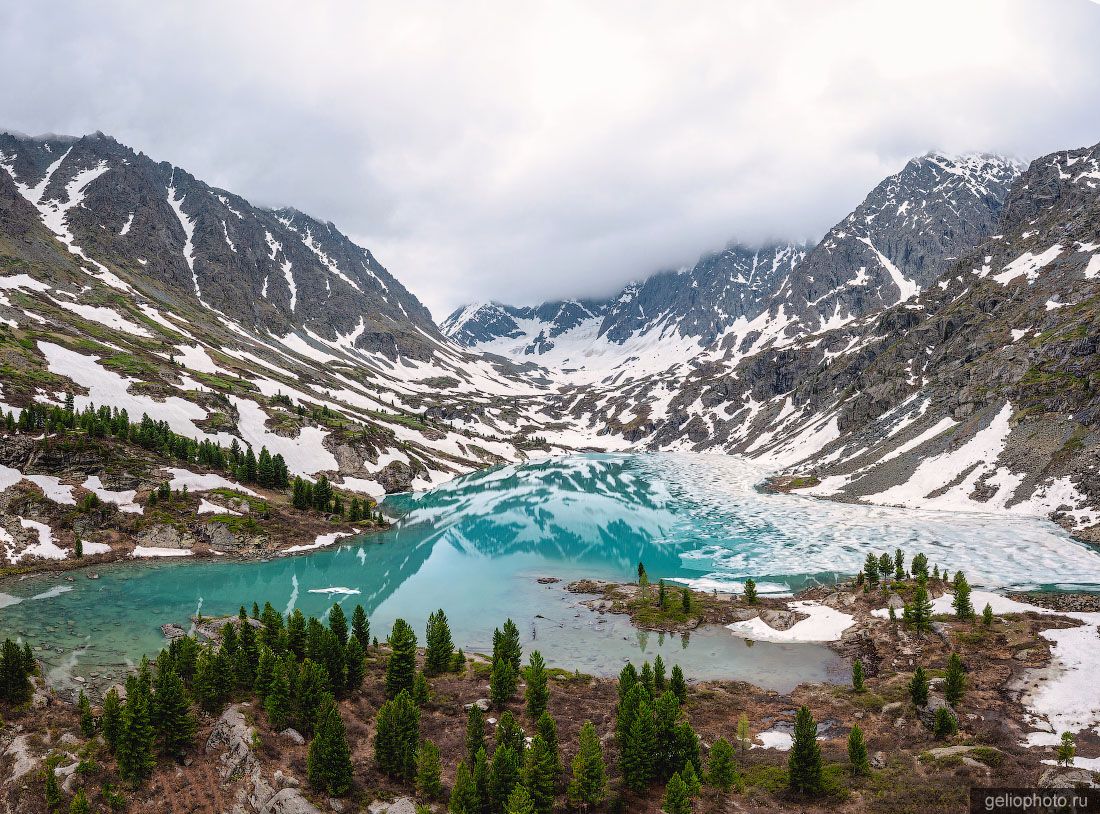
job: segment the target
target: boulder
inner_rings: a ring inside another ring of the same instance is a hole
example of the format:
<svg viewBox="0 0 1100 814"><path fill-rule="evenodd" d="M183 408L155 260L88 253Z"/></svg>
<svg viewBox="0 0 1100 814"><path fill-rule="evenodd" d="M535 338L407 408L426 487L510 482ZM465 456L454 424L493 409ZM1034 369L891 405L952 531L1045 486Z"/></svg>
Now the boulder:
<svg viewBox="0 0 1100 814"><path fill-rule="evenodd" d="M1100 788L1099 774L1082 768L1053 766L1045 770L1039 779L1037 785L1041 788L1069 788L1081 786L1088 788Z"/></svg>
<svg viewBox="0 0 1100 814"><path fill-rule="evenodd" d="M402 461L392 461L375 475L375 480L382 485L386 493L390 494L409 491L416 474L415 470L407 463Z"/></svg>

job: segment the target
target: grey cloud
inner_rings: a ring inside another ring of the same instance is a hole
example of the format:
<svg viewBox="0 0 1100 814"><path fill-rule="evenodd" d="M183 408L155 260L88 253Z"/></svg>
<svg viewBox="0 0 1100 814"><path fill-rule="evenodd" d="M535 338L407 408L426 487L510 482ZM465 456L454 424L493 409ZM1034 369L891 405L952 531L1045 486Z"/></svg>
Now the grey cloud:
<svg viewBox="0 0 1100 814"><path fill-rule="evenodd" d="M438 316L472 297L520 301L609 293L630 278L687 263L734 237L747 241L817 237L910 156L930 149L1002 151L1023 158L1100 140L1100 5L1083 0L844 2L574 3L399 4L256 2L203 2L182 4L134 2L7 4L0 12L0 125L26 131L103 132L263 204L291 205L333 222L371 248Z"/></svg>

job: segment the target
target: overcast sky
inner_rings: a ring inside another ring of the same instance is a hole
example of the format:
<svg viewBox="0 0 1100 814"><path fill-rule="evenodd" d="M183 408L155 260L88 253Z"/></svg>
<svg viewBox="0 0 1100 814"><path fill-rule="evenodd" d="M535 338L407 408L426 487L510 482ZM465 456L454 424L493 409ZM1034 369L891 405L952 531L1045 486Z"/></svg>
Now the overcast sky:
<svg viewBox="0 0 1100 814"><path fill-rule="evenodd" d="M846 214L879 180L927 149L1001 152L1027 160L1050 151L1100 142L1100 5L1090 0L918 0L654 2L301 2L54 2L4 3L0 19L0 127L28 132L84 133L98 130L261 204L293 206L329 221L371 249L439 318L473 298L523 303L570 296L605 295L655 270L686 264L731 240L815 239Z"/></svg>

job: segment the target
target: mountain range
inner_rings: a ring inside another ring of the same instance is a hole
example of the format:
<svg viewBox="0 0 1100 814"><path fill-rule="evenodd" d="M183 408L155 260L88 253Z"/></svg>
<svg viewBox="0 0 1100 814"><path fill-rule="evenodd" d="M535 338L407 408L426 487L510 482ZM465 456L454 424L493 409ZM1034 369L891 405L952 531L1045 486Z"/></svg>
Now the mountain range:
<svg viewBox="0 0 1100 814"><path fill-rule="evenodd" d="M0 411L16 410L34 401L106 404L167 421L181 434L279 450L294 473L329 476L346 489L375 494L431 484L475 468L577 449L707 451L739 454L763 462L780 475L772 485L842 500L1051 516L1086 539L1100 539L1099 401L1100 147L1057 152L1024 165L993 155L922 155L882 182L816 244L729 245L692 266L648 275L605 300L576 299L531 306L477 303L458 309L437 326L426 308L370 253L336 228L293 209L265 209L99 134L76 138L0 136ZM35 465L24 449L0 451L0 464L26 473ZM116 490L142 485L134 473L102 472Z"/></svg>

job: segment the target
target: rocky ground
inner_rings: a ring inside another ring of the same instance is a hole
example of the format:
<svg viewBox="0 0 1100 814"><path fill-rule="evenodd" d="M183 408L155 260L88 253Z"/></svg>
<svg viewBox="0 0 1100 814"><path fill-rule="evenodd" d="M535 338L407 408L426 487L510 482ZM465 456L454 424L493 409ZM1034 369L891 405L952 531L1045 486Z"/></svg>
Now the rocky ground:
<svg viewBox="0 0 1100 814"><path fill-rule="evenodd" d="M751 742L737 753L743 788L728 796L707 788L695 808L700 812L797 810L801 811L900 812L966 811L970 786L1060 786L1098 783L1098 777L1083 769L1059 769L1041 762L1052 757L1051 748L1026 748L1025 708L1012 689L1019 678L1050 663L1049 644L1037 631L1078 624L1074 619L1030 613L997 616L991 626L939 616L932 632L921 637L871 613L889 601L882 593L843 587L810 591L798 599L842 611L855 621L832 646L867 666L866 692L834 684L802 684L787 695L739 682L691 682L685 711L706 748L722 735L734 743L737 718L744 713L750 722ZM241 698L217 716L201 715L196 746L181 764L162 760L150 782L136 792L118 787L128 799L127 811L164 813L214 811L268 814L311 814L316 811L413 813L412 790L383 778L373 761L374 716L384 699L383 686L386 646L370 650L364 688L341 703L355 765L354 792L347 798L333 801L312 791L305 780L306 745L295 731L274 732L253 700ZM5 724L0 736L0 797L7 812L44 813L42 761L50 752L62 757L57 771L67 793L83 787L97 806L115 775L113 759L99 740L81 737L76 712L70 704L40 689L28 709L4 710ZM592 719L601 735L610 771L612 792L606 809L657 814L663 792L657 786L643 798L620 792L613 735L616 682L553 670L549 708L556 719L566 767L574 753L581 723ZM421 714L421 735L434 741L443 756L444 785L451 783L463 745L467 705L488 702L488 664L473 654L462 673L431 678L431 701ZM815 713L826 769L828 795L814 802L793 797L785 790L786 752L781 749L798 706L805 704ZM939 685L949 653L960 654L967 668L967 692L957 707L961 731L946 741L935 741L929 728L930 710L944 703ZM846 738L855 723L865 731L873 770L868 778L852 778L847 765ZM805 613L785 618L773 598L754 606L732 597L717 601L734 617L767 616L780 624L798 625ZM928 708L918 709L908 699L906 685L917 663L929 670L933 685ZM1079 754L1100 754L1100 738L1086 733L1078 738ZM521 692L509 706L529 732L534 726L522 709ZM596 603L621 590L627 596L638 586L602 586ZM720 607L698 592L692 598L710 614ZM598 612L630 612L612 601ZM486 713L494 724L499 710Z"/></svg>
<svg viewBox="0 0 1100 814"><path fill-rule="evenodd" d="M0 467L6 467L15 483L0 482L0 571L0 575L48 570L66 570L137 556L168 556L189 551L193 556L266 557L295 546L314 544L318 537L336 534L367 533L388 527L388 522L373 519L351 522L341 515L294 509L287 490L241 485L223 472L214 472L192 464L182 465L130 444L111 439L77 439L67 445L64 438L46 446L25 434L0 432ZM169 499L155 499L152 494L165 482L173 485ZM99 479L99 493L88 487L91 477ZM377 504L363 496L358 496L374 513ZM76 558L76 539L82 542L83 557ZM45 534L52 547L41 546Z"/></svg>

